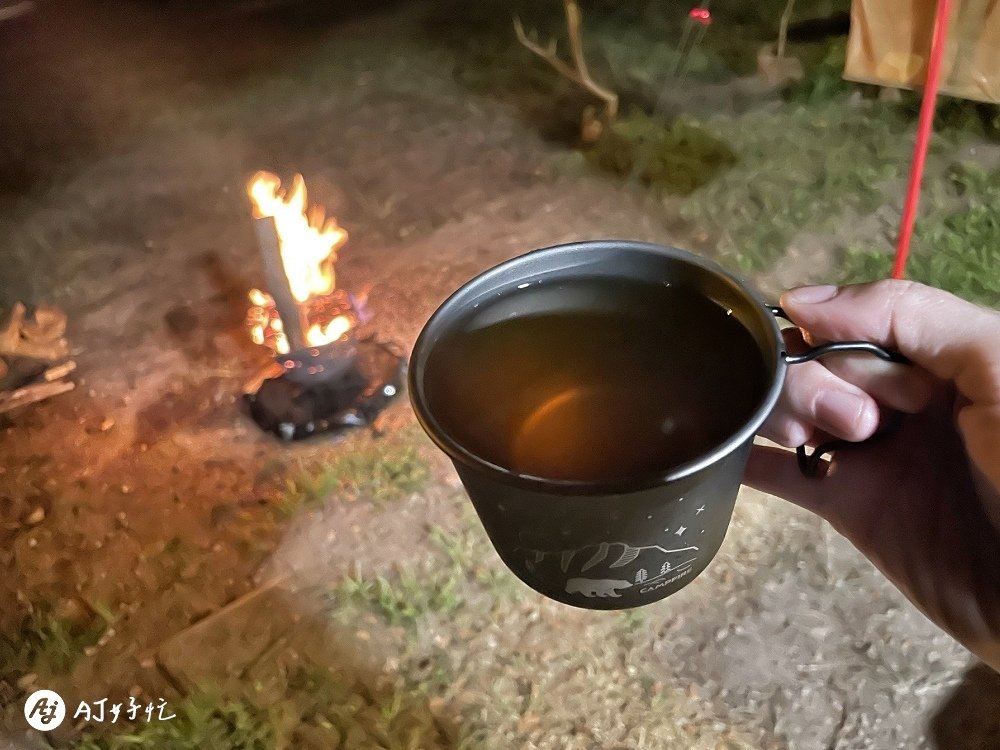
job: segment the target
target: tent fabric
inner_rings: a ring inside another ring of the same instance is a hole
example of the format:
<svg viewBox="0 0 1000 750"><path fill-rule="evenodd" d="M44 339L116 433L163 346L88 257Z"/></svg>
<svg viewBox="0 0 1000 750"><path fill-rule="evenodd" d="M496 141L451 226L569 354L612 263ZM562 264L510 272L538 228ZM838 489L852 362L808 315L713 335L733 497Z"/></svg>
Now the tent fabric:
<svg viewBox="0 0 1000 750"><path fill-rule="evenodd" d="M920 88L925 81L936 7L934 0L853 0L844 78L854 81L903 88ZM953 0L949 30L941 72L940 92L951 96L1000 104L1000 0Z"/></svg>

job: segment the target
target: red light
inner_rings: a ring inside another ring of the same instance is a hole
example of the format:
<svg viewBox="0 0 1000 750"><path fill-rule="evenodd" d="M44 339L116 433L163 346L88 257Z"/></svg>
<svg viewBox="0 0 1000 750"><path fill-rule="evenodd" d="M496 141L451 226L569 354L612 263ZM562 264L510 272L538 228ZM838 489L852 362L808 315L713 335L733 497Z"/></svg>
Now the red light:
<svg viewBox="0 0 1000 750"><path fill-rule="evenodd" d="M690 9L689 13L689 17L694 20L704 25L707 25L711 23L711 16L710 12L707 8L698 7Z"/></svg>

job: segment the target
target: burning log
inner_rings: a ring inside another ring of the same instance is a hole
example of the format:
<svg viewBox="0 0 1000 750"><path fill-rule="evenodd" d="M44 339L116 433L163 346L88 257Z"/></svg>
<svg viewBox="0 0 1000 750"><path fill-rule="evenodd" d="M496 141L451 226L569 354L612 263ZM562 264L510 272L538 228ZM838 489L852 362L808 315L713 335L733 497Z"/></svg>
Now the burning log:
<svg viewBox="0 0 1000 750"><path fill-rule="evenodd" d="M262 259L265 279L275 307L282 324L284 335L291 349L303 349L307 344L305 333L308 329L301 311L294 297L283 268L278 235L274 216L263 216L254 219L255 232Z"/></svg>

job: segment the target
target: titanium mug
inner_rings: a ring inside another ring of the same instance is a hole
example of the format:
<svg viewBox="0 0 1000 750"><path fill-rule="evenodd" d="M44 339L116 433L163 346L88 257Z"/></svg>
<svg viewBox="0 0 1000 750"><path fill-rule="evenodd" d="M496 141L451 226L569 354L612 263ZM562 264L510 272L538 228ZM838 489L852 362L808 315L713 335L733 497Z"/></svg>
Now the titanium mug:
<svg viewBox="0 0 1000 750"><path fill-rule="evenodd" d="M775 406L781 392L787 367L835 352L868 352L888 361L905 362L905 358L867 342L838 342L825 344L798 355L787 354L776 316L784 316L781 309L767 305L753 288L714 263L679 249L632 241L602 240L567 244L541 249L513 258L477 276L451 295L429 319L414 345L408 376L410 397L418 420L431 439L450 457L499 556L515 575L537 592L563 603L589 609L624 609L656 602L683 588L707 567L724 541L754 435ZM690 286L729 310L754 338L764 359L769 379L766 392L752 416L720 444L692 460L654 475L604 482L553 480L524 476L487 461L456 440L435 417L426 397L427 370L439 341L471 308L533 281L549 283L582 277L616 278ZM821 454L846 445L840 441L818 447L811 457L799 448L799 465L805 474L814 474Z"/></svg>

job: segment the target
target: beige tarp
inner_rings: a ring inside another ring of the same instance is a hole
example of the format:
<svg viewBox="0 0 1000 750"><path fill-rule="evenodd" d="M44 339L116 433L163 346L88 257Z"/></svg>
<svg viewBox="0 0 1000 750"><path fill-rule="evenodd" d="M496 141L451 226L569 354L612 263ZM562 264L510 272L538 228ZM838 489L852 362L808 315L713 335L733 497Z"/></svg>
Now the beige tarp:
<svg viewBox="0 0 1000 750"><path fill-rule="evenodd" d="M925 79L936 6L935 0L853 0L844 77L850 80L887 86L910 88L923 86ZM1000 0L952 0L949 30L941 71L940 90L943 94L1000 104Z"/></svg>

